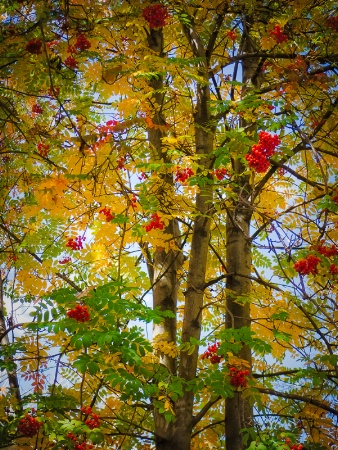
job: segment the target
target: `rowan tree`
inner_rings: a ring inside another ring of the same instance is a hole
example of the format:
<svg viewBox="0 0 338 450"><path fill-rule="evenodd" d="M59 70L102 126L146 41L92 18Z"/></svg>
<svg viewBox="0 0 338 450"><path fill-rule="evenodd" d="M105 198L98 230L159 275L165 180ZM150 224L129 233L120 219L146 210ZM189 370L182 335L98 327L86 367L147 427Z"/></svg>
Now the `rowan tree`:
<svg viewBox="0 0 338 450"><path fill-rule="evenodd" d="M99 0L8 0L1 3L0 73L1 241L0 364L3 382L0 394L1 448L54 449L216 449L238 450L333 449L338 447L336 394L338 377L337 332L338 221L337 74L338 14L336 2L319 0L301 1L234 0L151 2Z"/></svg>

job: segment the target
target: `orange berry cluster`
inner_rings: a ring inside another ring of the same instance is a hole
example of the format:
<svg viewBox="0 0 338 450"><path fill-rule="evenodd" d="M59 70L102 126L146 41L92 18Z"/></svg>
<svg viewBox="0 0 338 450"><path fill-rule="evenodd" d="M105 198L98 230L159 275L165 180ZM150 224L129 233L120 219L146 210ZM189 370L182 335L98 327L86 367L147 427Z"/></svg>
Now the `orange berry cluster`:
<svg viewBox="0 0 338 450"><path fill-rule="evenodd" d="M75 238L69 238L66 244L66 247L68 247L72 249L73 250L78 250L83 249L83 241L87 238L79 236L78 236L74 239Z"/></svg>
<svg viewBox="0 0 338 450"><path fill-rule="evenodd" d="M187 179L194 175L194 173L191 168L180 169L180 168L176 171L175 180L177 182L184 183Z"/></svg>
<svg viewBox="0 0 338 450"><path fill-rule="evenodd" d="M286 438L285 441L285 442L289 447L292 450L301 450L303 449L303 445L301 444L291 444L291 442L290 438Z"/></svg>
<svg viewBox="0 0 338 450"><path fill-rule="evenodd" d="M164 223L162 222L160 217L159 217L157 212L153 214L152 213L151 218L152 220L147 225L143 225L147 233L153 229L158 229L163 230L164 228Z"/></svg>
<svg viewBox="0 0 338 450"><path fill-rule="evenodd" d="M48 155L49 150L50 146L48 144L38 143L37 147L38 151L39 154L43 157L47 157Z"/></svg>
<svg viewBox="0 0 338 450"><path fill-rule="evenodd" d="M165 26L166 24L166 19L170 18L168 11L168 9L160 4L155 4L157 5L152 5L144 9L142 13L142 17L148 22L151 28L161 28Z"/></svg>
<svg viewBox="0 0 338 450"><path fill-rule="evenodd" d="M233 366L229 368L230 372L230 384L236 388L240 387L247 388L249 370L240 370Z"/></svg>
<svg viewBox="0 0 338 450"><path fill-rule="evenodd" d="M81 443L79 443L77 436L73 433L68 433L66 437L74 442L74 450L88 450L93 449L93 445L88 443L85 441L84 441Z"/></svg>
<svg viewBox="0 0 338 450"><path fill-rule="evenodd" d="M277 44L279 44L287 41L288 40L288 36L284 33L283 32L280 26L278 25L279 24L275 25L274 29L269 31L270 36L273 36Z"/></svg>
<svg viewBox="0 0 338 450"><path fill-rule="evenodd" d="M321 262L321 258L318 257L314 255L310 255L306 258L302 259L295 263L294 268L299 274L304 275L312 274L314 275L318 273L318 269L317 267L320 262Z"/></svg>
<svg viewBox="0 0 338 450"><path fill-rule="evenodd" d="M209 359L209 361L213 364L219 364L223 357L222 355L217 355L217 351L220 345L220 342L217 342L213 344L208 346L207 350L201 355L201 359Z"/></svg>
<svg viewBox="0 0 338 450"><path fill-rule="evenodd" d="M82 407L81 410L86 416L90 416L85 422L86 425L91 429L98 428L100 424L99 416L98 415L93 413L92 410L93 409L89 406L85 407Z"/></svg>
<svg viewBox="0 0 338 450"><path fill-rule="evenodd" d="M20 420L18 429L21 434L26 437L32 437L36 435L43 424L40 422L34 417L27 413L25 417Z"/></svg>
<svg viewBox="0 0 338 450"><path fill-rule="evenodd" d="M75 319L76 321L84 323L90 320L90 315L88 309L86 305L83 305L77 304L75 308L72 309L67 312L67 317L70 318Z"/></svg>
<svg viewBox="0 0 338 450"><path fill-rule="evenodd" d="M27 41L26 47L25 47L28 52L32 54L37 54L35 55L41 54L42 41L40 39L36 38L34 39L33 39L28 42Z"/></svg>
<svg viewBox="0 0 338 450"><path fill-rule="evenodd" d="M106 220L106 222L110 222L115 217L114 214L111 213L111 209L106 207L102 209L99 212L99 213L104 215Z"/></svg>
<svg viewBox="0 0 338 450"><path fill-rule="evenodd" d="M276 134L272 135L262 130L259 134L259 140L258 144L254 144L251 149L250 153L246 154L245 157L248 162L248 165L258 173L263 173L267 171L270 165L269 159L272 157L275 152L276 147L280 144L280 140Z"/></svg>

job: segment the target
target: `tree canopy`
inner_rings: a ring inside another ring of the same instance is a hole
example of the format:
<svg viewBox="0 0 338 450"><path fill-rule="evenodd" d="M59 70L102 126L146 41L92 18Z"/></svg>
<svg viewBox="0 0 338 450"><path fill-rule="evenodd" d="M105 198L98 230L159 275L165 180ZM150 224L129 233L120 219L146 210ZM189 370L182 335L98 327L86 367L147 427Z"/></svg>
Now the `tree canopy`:
<svg viewBox="0 0 338 450"><path fill-rule="evenodd" d="M334 0L198 0L153 2L124 0L2 0L0 7L0 186L1 193L0 246L1 281L0 316L0 449L96 449L183 450L214 449L239 450L321 450L338 448L337 388L338 382L337 322L338 232L338 9Z"/></svg>

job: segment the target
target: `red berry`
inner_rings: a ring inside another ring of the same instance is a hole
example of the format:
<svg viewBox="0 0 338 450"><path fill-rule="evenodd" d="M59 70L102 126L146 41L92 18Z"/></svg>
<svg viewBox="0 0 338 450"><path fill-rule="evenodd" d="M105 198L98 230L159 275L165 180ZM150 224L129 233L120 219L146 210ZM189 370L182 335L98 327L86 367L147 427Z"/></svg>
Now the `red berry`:
<svg viewBox="0 0 338 450"><path fill-rule="evenodd" d="M304 275L312 274L314 275L318 273L317 265L322 261L319 257L313 255L309 255L307 258L299 260L299 261L295 263L294 268L299 274Z"/></svg>
<svg viewBox="0 0 338 450"><path fill-rule="evenodd" d="M43 112L43 110L41 106L37 104L34 104L32 107L32 112L38 114L44 113Z"/></svg>
<svg viewBox="0 0 338 450"><path fill-rule="evenodd" d="M226 36L230 38L233 42L234 41L237 39L237 35L235 31L233 30L229 31L226 34Z"/></svg>
<svg viewBox="0 0 338 450"><path fill-rule="evenodd" d="M26 44L26 49L29 53L39 55L37 54L41 54L42 41L39 39L36 38L31 40Z"/></svg>
<svg viewBox="0 0 338 450"><path fill-rule="evenodd" d="M336 16L331 16L326 19L326 26L334 31L338 31L338 15L334 15Z"/></svg>
<svg viewBox="0 0 338 450"><path fill-rule="evenodd" d="M249 370L241 370L235 367L231 367L229 368L230 374L230 384L237 388L239 387L246 388L247 386L248 380Z"/></svg>
<svg viewBox="0 0 338 450"><path fill-rule="evenodd" d="M75 308L68 311L67 313L67 317L70 318L74 319L79 322L86 322L90 320L90 315L88 309L86 305L81 305L77 304Z"/></svg>
<svg viewBox="0 0 338 450"><path fill-rule="evenodd" d="M148 22L151 28L160 28L166 25L166 19L170 18L167 7L163 6L160 4L155 4L157 5L152 5L144 9L142 13L142 17Z"/></svg>
<svg viewBox="0 0 338 450"><path fill-rule="evenodd" d="M227 176L229 176L227 169L223 168L219 168L221 169L215 169L213 173L216 178L221 181L222 180Z"/></svg>
<svg viewBox="0 0 338 450"><path fill-rule="evenodd" d="M151 218L152 220L147 225L143 225L143 226L147 232L151 231L153 229L158 229L163 230L164 226L164 224L161 220L157 213L157 212L153 214L152 213Z"/></svg>
<svg viewBox="0 0 338 450"><path fill-rule="evenodd" d="M175 181L178 182L185 183L185 181L189 178L194 175L194 172L189 168L181 169L179 168L176 172Z"/></svg>
<svg viewBox="0 0 338 450"><path fill-rule="evenodd" d="M74 239L75 238L69 238L66 244L66 247L68 247L72 249L73 250L78 250L83 249L83 242L85 239L85 237L78 236Z"/></svg>
<svg viewBox="0 0 338 450"><path fill-rule="evenodd" d="M106 222L110 222L115 217L114 214L111 213L111 209L105 207L99 211L99 213L104 215L105 217Z"/></svg>
<svg viewBox="0 0 338 450"><path fill-rule="evenodd" d="M81 51L89 49L91 46L90 42L89 42L84 34L80 34L77 38L74 47L77 51L81 52Z"/></svg>
<svg viewBox="0 0 338 450"><path fill-rule="evenodd" d="M259 134L259 140L258 144L254 144L251 149L250 153L246 154L245 157L248 162L248 165L258 173L263 173L267 171L270 165L269 158L272 157L275 152L275 148L279 145L280 141L277 135L272 135L262 130Z"/></svg>
<svg viewBox="0 0 338 450"><path fill-rule="evenodd" d="M38 434L40 428L43 424L29 414L26 414L26 416L20 420L18 429L21 434L26 437L32 437Z"/></svg>
<svg viewBox="0 0 338 450"><path fill-rule="evenodd" d="M43 157L47 157L48 155L49 150L50 146L48 144L38 143L37 147L38 151L39 154Z"/></svg>
<svg viewBox="0 0 338 450"><path fill-rule="evenodd" d="M280 26L278 24L276 25L275 25L274 29L269 31L269 34L274 37L275 40L277 44L279 44L287 41L288 40L288 36L285 34L283 32Z"/></svg>
<svg viewBox="0 0 338 450"><path fill-rule="evenodd" d="M208 346L207 350L201 355L201 359L209 359L209 360L212 364L216 364L220 363L223 357L223 355L219 355L218 356L217 351L220 345L220 342L217 342L213 344Z"/></svg>
<svg viewBox="0 0 338 450"><path fill-rule="evenodd" d="M76 69L78 67L78 63L73 56L69 56L65 59L64 63L68 68L72 69Z"/></svg>
<svg viewBox="0 0 338 450"><path fill-rule="evenodd" d="M66 257L63 259L58 261L60 265L61 264L66 264L70 262L71 262L71 257Z"/></svg>

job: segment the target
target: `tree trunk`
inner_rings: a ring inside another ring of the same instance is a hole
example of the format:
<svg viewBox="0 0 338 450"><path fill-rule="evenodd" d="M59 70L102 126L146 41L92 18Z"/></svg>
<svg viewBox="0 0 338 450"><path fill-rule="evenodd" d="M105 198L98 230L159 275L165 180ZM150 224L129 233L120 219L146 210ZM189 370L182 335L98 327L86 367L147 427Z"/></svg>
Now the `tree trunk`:
<svg viewBox="0 0 338 450"><path fill-rule="evenodd" d="M176 316L173 318L166 318L159 324L154 324L153 329L153 339L156 343L167 342L174 342L176 345L177 323L176 317L177 309L177 303L178 283L177 270L181 263L181 257L178 251L166 251L157 247L154 251L153 260L148 262L150 277L153 288L153 308L158 308L162 311L171 311ZM165 124L165 119L162 108L164 99L163 88L163 77L159 75L149 81L149 85L153 90L152 100L153 108L152 122L163 127ZM173 433L173 423L168 423L155 407L154 414L156 444L156 448L163 450L171 447L171 441ZM165 135L163 128L157 127L148 127L148 139L151 150L154 154L154 159L166 162L167 156L163 147L162 139ZM160 29L151 29L148 36L148 41L149 49L158 56L163 57L163 35L161 27ZM169 373L176 374L176 359L158 351L160 362L168 369ZM164 229L164 233L172 235L174 239L179 237L179 231L178 222L173 218ZM169 191L173 189L173 183L172 174L162 176L162 186L163 196L167 195Z"/></svg>
<svg viewBox="0 0 338 450"><path fill-rule="evenodd" d="M233 179L235 188L233 190L236 195L228 211L226 229L226 262L227 270L230 275L227 279L226 285L228 293L226 303L226 327L237 329L244 327L250 327L251 323L250 307L251 271L251 254L250 223L254 207L250 203L251 199L252 187L248 176L243 175L246 167L238 158L233 161ZM226 450L244 450L242 428L253 427L253 410L248 398L244 398L240 392L235 392L234 397L226 400ZM248 58L242 60L242 98L244 98L260 85L262 76L258 58ZM255 49L254 40L249 36L251 17L246 17L243 24L245 38L242 49L242 53L253 53ZM251 349L245 344L237 356L246 361L251 376L252 366ZM255 131L255 124L249 124L242 119L241 126L251 132Z"/></svg>
<svg viewBox="0 0 338 450"><path fill-rule="evenodd" d="M0 342L0 346L6 346L10 344L7 332L4 310L5 308L4 303L3 280L0 272L0 335L4 335ZM10 391L14 394L18 402L17 408L21 411L21 399L20 388L17 375L15 370L7 368L7 374ZM7 359L10 366L15 365L14 358L10 355Z"/></svg>

